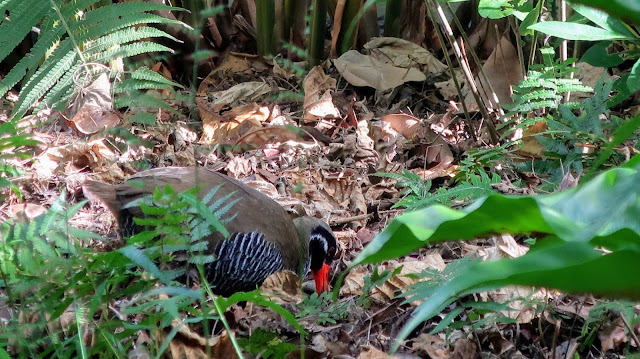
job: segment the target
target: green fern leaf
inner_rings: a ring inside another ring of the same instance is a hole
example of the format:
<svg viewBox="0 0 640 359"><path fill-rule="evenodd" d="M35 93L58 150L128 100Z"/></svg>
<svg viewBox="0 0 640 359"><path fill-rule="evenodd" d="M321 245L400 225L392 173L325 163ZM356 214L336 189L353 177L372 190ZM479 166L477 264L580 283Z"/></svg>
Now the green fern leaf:
<svg viewBox="0 0 640 359"><path fill-rule="evenodd" d="M52 16L55 14L54 10L46 6L42 6L41 0L19 0L10 2L5 5L5 11L10 11L10 18L1 22L0 27L0 55L0 61L4 60L13 50L27 35L36 24L45 16ZM2 16L5 16L3 11Z"/></svg>
<svg viewBox="0 0 640 359"><path fill-rule="evenodd" d="M120 17L124 14L131 14L135 13L138 14L153 11L185 11L181 8L168 6L161 4L152 2L132 1L130 2L122 2L100 7L86 13L84 20L90 23L96 23L104 20L105 19L116 19Z"/></svg>
<svg viewBox="0 0 640 359"><path fill-rule="evenodd" d="M55 54L59 52L66 52L66 54L60 58L57 56L52 55L51 59L60 59L57 61L51 61L45 62L35 74L31 78L27 83L21 92L21 96L12 114L12 117L19 117L23 115L33 103L45 94L73 65L77 60L77 53L71 50L72 45L70 41L63 41L60 47L56 49Z"/></svg>
<svg viewBox="0 0 640 359"><path fill-rule="evenodd" d="M131 79L126 79L122 82L114 84L114 93L119 93L128 92L136 90L150 89L163 90L168 90L173 91L172 87L168 85L150 81L143 81Z"/></svg>
<svg viewBox="0 0 640 359"><path fill-rule="evenodd" d="M167 19L154 14L141 13L130 13L126 14L121 14L119 17L103 19L95 23L85 22L78 23L76 26L76 33L80 42L84 42L124 28L144 24L152 24L159 23L181 25L181 21Z"/></svg>
<svg viewBox="0 0 640 359"><path fill-rule="evenodd" d="M183 86L177 83L166 78L157 72L151 70L146 67L141 67L131 74L131 79L141 80L152 81L157 83L164 84L181 88L185 88Z"/></svg>
<svg viewBox="0 0 640 359"><path fill-rule="evenodd" d="M150 27L145 26L139 28L131 27L117 31L94 40L88 41L84 49L85 52L90 53L102 51L115 46L147 38L159 37L163 37L178 41L174 37L160 30Z"/></svg>
<svg viewBox="0 0 640 359"><path fill-rule="evenodd" d="M138 42L121 46L117 48L93 54L90 51L87 58L91 61L100 62L104 62L112 60L116 58L125 58L151 52L175 52L170 48L162 45L147 41L141 41L143 42Z"/></svg>

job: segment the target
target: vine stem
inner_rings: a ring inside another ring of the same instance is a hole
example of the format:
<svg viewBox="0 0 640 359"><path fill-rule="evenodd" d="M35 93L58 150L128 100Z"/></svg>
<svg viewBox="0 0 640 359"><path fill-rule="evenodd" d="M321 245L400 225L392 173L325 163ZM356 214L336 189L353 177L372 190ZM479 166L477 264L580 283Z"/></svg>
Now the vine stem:
<svg viewBox="0 0 640 359"><path fill-rule="evenodd" d="M202 283L205 287L207 293L212 299L216 313L220 319L227 332L238 357L238 358L242 359L244 358L240 347L225 317L224 316L224 312L220 306L218 300L217 296L214 295L209 284L206 280L203 280ZM206 278L203 271L201 265L199 268L201 278Z"/></svg>

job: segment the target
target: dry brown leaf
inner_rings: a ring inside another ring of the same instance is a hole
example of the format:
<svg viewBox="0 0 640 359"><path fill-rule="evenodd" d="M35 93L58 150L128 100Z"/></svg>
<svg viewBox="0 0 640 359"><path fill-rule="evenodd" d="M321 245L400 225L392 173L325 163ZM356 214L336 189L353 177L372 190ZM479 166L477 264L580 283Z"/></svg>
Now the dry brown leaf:
<svg viewBox="0 0 640 359"><path fill-rule="evenodd" d="M257 164L257 160L255 157L251 157L247 158L239 156L235 156L229 160L225 169L228 175L233 178L243 178L248 176L254 173L256 169Z"/></svg>
<svg viewBox="0 0 640 359"><path fill-rule="evenodd" d="M541 121L535 124L530 126L521 133L523 144L518 150L517 154L527 157L529 161L531 157L539 159L542 158L545 150L535 136L537 134L545 132L548 128L545 122ZM520 139L516 137L514 140Z"/></svg>
<svg viewBox="0 0 640 359"><path fill-rule="evenodd" d="M165 78L169 80L172 80L172 75L170 69L161 62L158 62L155 64L150 68L151 70L160 74ZM170 90L166 89L151 89L146 92L157 92L161 94L163 96L169 96L173 94L174 93Z"/></svg>
<svg viewBox="0 0 640 359"><path fill-rule="evenodd" d="M445 340L436 335L434 335L423 333L413 340L413 350L424 353L428 354L430 358L435 359L447 359L451 357L451 353L448 345Z"/></svg>
<svg viewBox="0 0 640 359"><path fill-rule="evenodd" d="M483 66L483 70L491 84L501 105L513 103L511 98L512 86L516 86L523 78L523 74L519 65L518 53L514 46L511 44L509 36L504 36L495 48ZM475 78L475 80L478 85L481 97L488 108L493 109L493 97L484 77ZM472 108L478 108L472 93L468 92L465 98L465 103ZM487 101L490 97L491 101Z"/></svg>
<svg viewBox="0 0 640 359"><path fill-rule="evenodd" d="M608 72L606 68L600 67L595 67L585 62L576 62L575 67L579 70L575 74L575 78L579 80L583 85L588 86L594 88L599 80L604 76L604 79L610 79L611 77ZM583 99L591 97L593 95L591 93L581 92L571 92L570 97L570 102L578 102L583 100ZM638 103L634 101L633 103Z"/></svg>
<svg viewBox="0 0 640 359"><path fill-rule="evenodd" d="M385 122L390 124L391 128L399 133L406 138L410 139L417 135L416 131L420 123L420 119L410 115L400 113L398 114L389 114L382 117L379 121Z"/></svg>
<svg viewBox="0 0 640 359"><path fill-rule="evenodd" d="M262 128L262 123L266 121L270 116L270 110L266 107L261 107L254 103L245 106L237 107L225 112L221 115L203 108L198 105L203 123L203 135L200 142L211 144L233 144L239 139L248 133L256 129Z"/></svg>
<svg viewBox="0 0 640 359"><path fill-rule="evenodd" d="M39 204L33 203L18 203L20 204L10 205L10 216L18 218L22 220L31 220L45 213L46 212L46 208Z"/></svg>
<svg viewBox="0 0 640 359"><path fill-rule="evenodd" d="M474 341L467 339L459 339L454 342L454 350L451 356L451 359L463 359L476 358L478 355L477 350L477 346Z"/></svg>
<svg viewBox="0 0 640 359"><path fill-rule="evenodd" d="M405 147L418 142L420 146L418 150L414 150L421 154L426 154L426 163L423 165L429 165L433 163L440 163L442 168L438 168L441 171L449 166L453 160L453 155L448 144L440 135L436 133L429 127L423 124L419 118L405 114L390 114L381 118L381 122L389 124L393 130L399 133L408 140L411 140L411 143L405 142ZM433 168L427 171L435 172Z"/></svg>
<svg viewBox="0 0 640 359"><path fill-rule="evenodd" d="M337 81L335 79L325 74L321 66L316 66L310 70L303 82L303 87L305 95L303 107L305 120L310 120L327 117L336 118L340 118L340 112L333 103L331 93L335 90Z"/></svg>
<svg viewBox="0 0 640 359"><path fill-rule="evenodd" d="M626 343L629 339L625 331L625 327L623 322L621 318L616 318L613 322L606 324L604 328L598 332L598 337L601 342L601 348L602 352L606 352L610 350L619 348L622 344Z"/></svg>
<svg viewBox="0 0 640 359"><path fill-rule="evenodd" d="M507 234L503 234L497 238L498 242L498 247L503 253L507 254L510 258L515 258L519 257L523 255L528 251L528 247L520 245L516 242L512 235Z"/></svg>
<svg viewBox="0 0 640 359"><path fill-rule="evenodd" d="M248 180L243 182L256 190L257 190L265 194L271 198L275 198L279 196L278 190L272 183L262 180ZM258 168L257 172L261 172Z"/></svg>
<svg viewBox="0 0 640 359"><path fill-rule="evenodd" d="M302 293L300 279L294 272L285 270L275 273L274 273L267 277L260 288L262 294L271 300L278 304L291 303L297 303L302 301Z"/></svg>
<svg viewBox="0 0 640 359"><path fill-rule="evenodd" d="M386 353L372 346L366 345L367 346L363 346L363 350L358 357L358 359L385 359L396 358L396 356L393 356Z"/></svg>
<svg viewBox="0 0 640 359"><path fill-rule="evenodd" d="M305 348L304 353L301 353L300 349L297 349L287 354L288 355L284 358L287 359L325 359L326 355L322 352L318 352L310 348Z"/></svg>
<svg viewBox="0 0 640 359"><path fill-rule="evenodd" d="M379 37L371 40L363 46L366 49L378 60L402 68L416 68L425 74L430 75L435 75L444 72L448 67L442 63L430 52L424 48L412 42L403 39L391 37Z"/></svg>
<svg viewBox="0 0 640 359"><path fill-rule="evenodd" d="M223 91L219 91L208 94L208 97L212 99L211 109L216 113L227 107L235 107L242 103L253 102L257 100L262 96L270 92L270 86L263 82L245 82L233 86L228 89Z"/></svg>
<svg viewBox="0 0 640 359"><path fill-rule="evenodd" d="M402 266L401 272L397 275L391 278L382 285L376 287L372 290L371 297L372 298L382 303L388 302L398 294L403 292L409 286L415 284L418 280L414 276L419 274L426 269L434 269L440 271L444 270L445 264L439 253L432 253L419 260L413 260L400 263L394 262L379 267L379 271L388 270L392 272L397 268ZM371 274L366 268L358 268L353 270L345 277L343 286L340 289L340 296L353 295L361 295L365 277ZM410 303L414 306L420 304L417 301Z"/></svg>
<svg viewBox="0 0 640 359"><path fill-rule="evenodd" d="M59 171L60 165L64 164L66 172L78 171L82 169L89 168L96 172L103 172L105 165L114 163L117 158L116 154L103 144L103 140L95 140L88 143L78 142L56 147L51 147L37 157L34 165L37 175L44 179L52 176Z"/></svg>
<svg viewBox="0 0 640 359"><path fill-rule="evenodd" d="M114 127L120 122L121 118L119 112L113 110L111 92L111 84L107 74L103 73L85 89L82 89L80 94L76 99L73 105L75 110L72 118L69 123L74 128L80 133L89 135L96 133L101 130Z"/></svg>
<svg viewBox="0 0 640 359"><path fill-rule="evenodd" d="M174 320L174 327L180 325L177 335L169 342L169 350L164 353L163 357L173 359L196 359L219 358L237 358L237 355L226 330L220 335L207 340L198 333L190 329L187 325L182 325L179 321ZM165 340L166 336L163 331L157 331L158 339ZM208 356L206 346L208 345L212 356Z"/></svg>
<svg viewBox="0 0 640 359"><path fill-rule="evenodd" d="M290 126L272 126L270 127L254 129L236 141L236 146L243 150L261 148L268 144L278 144L289 141L297 141L301 139L301 131L296 131L297 128Z"/></svg>
<svg viewBox="0 0 640 359"><path fill-rule="evenodd" d="M384 91L395 88L407 82L413 81L420 82L426 80L426 76L417 69L413 68L406 69L384 63L370 56L362 54L355 50L351 50L334 60L334 65L342 76L351 84L355 86L366 86L374 88L380 91Z"/></svg>
<svg viewBox="0 0 640 359"><path fill-rule="evenodd" d="M334 341L330 341L326 339L322 334L318 334L313 337L312 342L310 348L319 353L327 353L329 358L335 358L336 356L349 354L349 344L344 342Z"/></svg>

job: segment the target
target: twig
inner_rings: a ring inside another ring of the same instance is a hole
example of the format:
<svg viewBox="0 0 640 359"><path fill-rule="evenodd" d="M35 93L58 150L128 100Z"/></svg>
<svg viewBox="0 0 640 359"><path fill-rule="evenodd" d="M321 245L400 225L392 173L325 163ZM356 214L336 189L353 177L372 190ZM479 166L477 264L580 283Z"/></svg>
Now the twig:
<svg viewBox="0 0 640 359"><path fill-rule="evenodd" d="M635 343L637 348L640 348L640 341L636 335L633 328L630 325L623 314L621 313L620 312L620 317L626 328L627 328Z"/></svg>
<svg viewBox="0 0 640 359"><path fill-rule="evenodd" d="M348 223L365 219L367 219L373 215L372 213L368 213L370 214L366 214L354 216L346 218L333 219L330 222L331 225L339 225Z"/></svg>

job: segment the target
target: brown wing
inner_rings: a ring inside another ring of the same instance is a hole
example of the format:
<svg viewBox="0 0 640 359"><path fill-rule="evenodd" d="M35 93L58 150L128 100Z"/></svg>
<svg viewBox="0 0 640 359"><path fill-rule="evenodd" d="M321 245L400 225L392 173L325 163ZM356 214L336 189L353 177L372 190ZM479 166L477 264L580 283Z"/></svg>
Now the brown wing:
<svg viewBox="0 0 640 359"><path fill-rule="evenodd" d="M298 272L300 268L301 243L295 226L290 216L280 205L264 194L239 181L216 172L199 167L166 167L143 171L133 176L121 185L110 185L93 181L87 181L84 186L84 191L90 199L96 198L106 204L116 217L124 235L130 234L123 227L132 226L132 217L142 217L142 211L136 207L126 207L130 202L151 194L156 187L164 188L168 184L176 191L181 192L197 186L201 197L205 196L212 188L222 185L212 200L218 199L232 192L232 199L240 199L225 216L236 216L225 226L230 233L260 232L267 241L275 244L281 250L284 268ZM210 248L214 248L223 238L219 235L214 235L208 239L212 242ZM132 232L139 231L141 228L134 228Z"/></svg>

